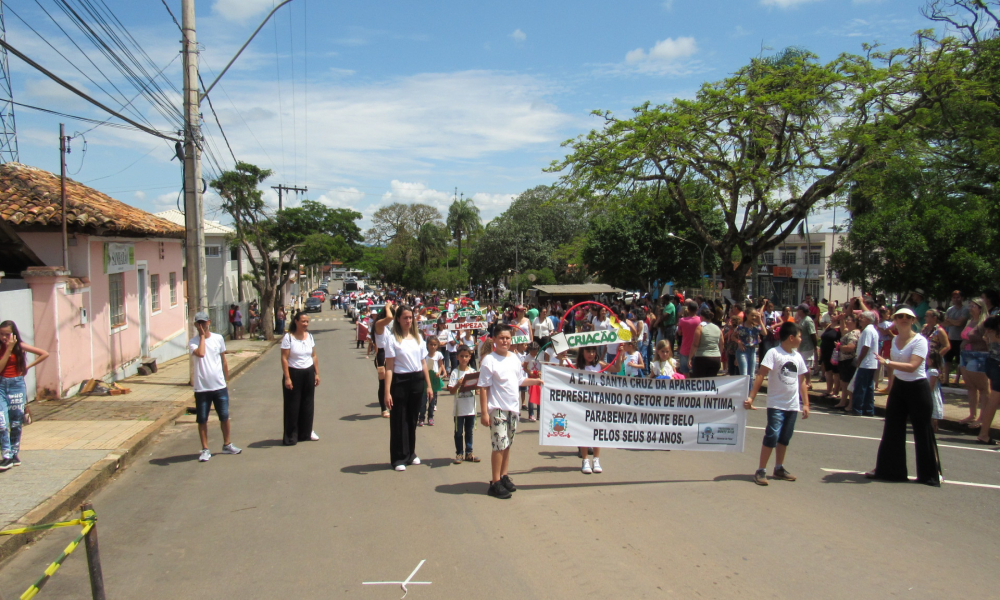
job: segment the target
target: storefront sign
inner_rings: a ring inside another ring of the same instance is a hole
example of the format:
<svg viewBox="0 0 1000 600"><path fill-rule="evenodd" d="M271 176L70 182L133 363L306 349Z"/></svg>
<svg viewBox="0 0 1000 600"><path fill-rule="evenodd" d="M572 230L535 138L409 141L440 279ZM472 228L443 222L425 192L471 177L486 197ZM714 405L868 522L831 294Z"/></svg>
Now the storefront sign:
<svg viewBox="0 0 1000 600"><path fill-rule="evenodd" d="M773 266L773 275L776 277L792 277L792 271L791 267L781 266Z"/></svg>
<svg viewBox="0 0 1000 600"><path fill-rule="evenodd" d="M678 380L637 378L544 365L542 369L541 412L539 433L541 445L731 452L743 452L747 414L742 404L748 395L748 377L725 377Z"/></svg>
<svg viewBox="0 0 1000 600"><path fill-rule="evenodd" d="M119 273L135 270L134 244L130 243L104 243L104 273L109 274Z"/></svg>

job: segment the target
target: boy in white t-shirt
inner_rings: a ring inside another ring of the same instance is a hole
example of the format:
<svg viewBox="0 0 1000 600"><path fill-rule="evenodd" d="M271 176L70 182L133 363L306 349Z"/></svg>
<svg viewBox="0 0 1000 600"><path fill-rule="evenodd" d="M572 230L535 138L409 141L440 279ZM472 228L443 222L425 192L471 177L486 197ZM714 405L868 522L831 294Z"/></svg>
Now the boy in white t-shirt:
<svg viewBox="0 0 1000 600"><path fill-rule="evenodd" d="M767 410L768 421L762 445L758 468L754 475L754 483L763 486L767 486L766 467L773 450L777 448L773 479L796 481L795 477L784 468L783 463L792 434L797 416L801 406L803 420L809 417L809 397L807 391L809 373L807 363L797 351L802 339L802 332L796 324L786 322L781 325L779 332L780 345L769 350L765 355L748 398L744 403L745 410L754 410L753 401L761 388L764 378L768 377Z"/></svg>
<svg viewBox="0 0 1000 600"><path fill-rule="evenodd" d="M206 462L213 456L208 448L208 420L211 408L214 404L224 439L223 454L238 454L242 451L230 442L229 397L227 382L229 374L228 363L225 356L226 348L224 337L210 332L210 318L207 312L202 311L195 314L195 324L198 335L190 339L188 345L194 361L193 385L196 403L196 419L202 446L199 461Z"/></svg>
<svg viewBox="0 0 1000 600"><path fill-rule="evenodd" d="M450 393L456 394L454 414L455 420L455 438L456 456L453 463L458 464L464 461L471 462L481 462L473 453L473 434L476 412L474 390L460 391L460 384L466 375L476 373L476 369L470 366L472 351L469 346L462 344L458 348L457 355L458 365L451 373L447 388Z"/></svg>
<svg viewBox="0 0 1000 600"><path fill-rule="evenodd" d="M492 448L491 459L492 475L488 494L503 499L510 498L516 487L508 475L510 449L519 417L518 386L542 385L541 378L528 378L523 370L521 361L510 349L512 338L511 326L501 325L496 328L493 340L493 352L483 358L478 382L483 425L490 427Z"/></svg>

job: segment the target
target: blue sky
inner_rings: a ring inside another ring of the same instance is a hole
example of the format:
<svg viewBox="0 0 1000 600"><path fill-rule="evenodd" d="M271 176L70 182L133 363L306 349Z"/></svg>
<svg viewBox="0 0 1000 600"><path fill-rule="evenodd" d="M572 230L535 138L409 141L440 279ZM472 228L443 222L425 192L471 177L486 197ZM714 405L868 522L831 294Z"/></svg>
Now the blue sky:
<svg viewBox="0 0 1000 600"><path fill-rule="evenodd" d="M721 79L754 57L790 46L804 47L827 61L842 52L860 52L863 42L878 42L891 47L910 45L915 30L931 26L918 12L925 0L676 0L448 2L332 2L325 0L296 0L277 13L211 95L236 158L276 171L267 184L309 186L309 197L332 206L354 208L367 216L384 203L421 201L446 210L455 188L475 200L487 220L499 214L520 191L556 180L541 169L564 155L560 143L599 125L590 110L607 109L622 113L647 100L657 104L692 95L703 82ZM58 172L58 123L64 119L69 133L87 132L73 141L68 166L74 178L126 202L153 212L175 206L182 177L171 144L141 133L91 125L15 107L21 162ZM97 88L117 85L127 99L136 93L64 17L53 0L5 3L7 42L111 106L122 105ZM210 82L275 3L271 0L198 0L197 9L203 79ZM181 88L179 32L160 0L104 0L176 88ZM106 116L10 56L14 101L92 118ZM206 178L234 164L206 102L201 106L216 163L205 161ZM159 129L170 130L168 122L141 97L135 105ZM217 197L207 195L208 218L219 218ZM93 61L92 65L56 26L59 22ZM78 71L46 44L46 40L76 64ZM179 18L181 0L165 0ZM179 107L180 98L168 90L167 96ZM830 221L830 214L821 214L813 222Z"/></svg>

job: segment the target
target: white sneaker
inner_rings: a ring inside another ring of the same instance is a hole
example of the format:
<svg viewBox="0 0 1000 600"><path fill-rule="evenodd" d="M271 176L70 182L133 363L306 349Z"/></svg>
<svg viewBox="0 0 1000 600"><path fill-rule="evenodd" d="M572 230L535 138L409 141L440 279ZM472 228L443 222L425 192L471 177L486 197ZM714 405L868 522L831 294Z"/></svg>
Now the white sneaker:
<svg viewBox="0 0 1000 600"><path fill-rule="evenodd" d="M414 457L414 458L411 462L412 465L420 465L421 463L419 457Z"/></svg>
<svg viewBox="0 0 1000 600"><path fill-rule="evenodd" d="M223 454L230 454L234 455L239 454L243 451L240 448L236 447L231 443L230 444L224 445L222 450Z"/></svg>
<svg viewBox="0 0 1000 600"><path fill-rule="evenodd" d="M209 461L212 455L209 449L205 448L201 452L198 460L201 462L205 462Z"/></svg>
<svg viewBox="0 0 1000 600"><path fill-rule="evenodd" d="M582 473L589 474L593 473L591 466L590 459L583 459L582 468Z"/></svg>
<svg viewBox="0 0 1000 600"><path fill-rule="evenodd" d="M602 468L600 464L599 460L600 459L595 457L593 460L593 470L592 468L593 473L602 473Z"/></svg>
<svg viewBox="0 0 1000 600"><path fill-rule="evenodd" d="M406 470L406 466L401 464L402 465L398 465L394 468L395 470L396 471L404 471Z"/></svg>
<svg viewBox="0 0 1000 600"><path fill-rule="evenodd" d="M318 435L315 431L312 431L310 437L311 441L317 441L320 439Z"/></svg>

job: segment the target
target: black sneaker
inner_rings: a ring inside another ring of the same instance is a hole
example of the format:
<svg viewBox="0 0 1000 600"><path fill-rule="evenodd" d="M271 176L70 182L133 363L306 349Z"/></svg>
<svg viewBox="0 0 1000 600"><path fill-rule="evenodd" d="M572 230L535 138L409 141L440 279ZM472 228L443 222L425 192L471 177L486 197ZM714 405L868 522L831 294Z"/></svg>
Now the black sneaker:
<svg viewBox="0 0 1000 600"><path fill-rule="evenodd" d="M517 491L517 488L508 475L503 475L499 481L499 482L507 491L512 493Z"/></svg>
<svg viewBox="0 0 1000 600"><path fill-rule="evenodd" d="M0 472L8 470L13 467L13 458L7 458L0 461ZM508 495L509 497L509 492Z"/></svg>
<svg viewBox="0 0 1000 600"><path fill-rule="evenodd" d="M509 499L512 495L502 483L501 481L497 481L490 484L488 491L488 495L496 497L502 499Z"/></svg>
<svg viewBox="0 0 1000 600"><path fill-rule="evenodd" d="M21 462L18 455L16 453L12 458L12 466L20 466Z"/></svg>

